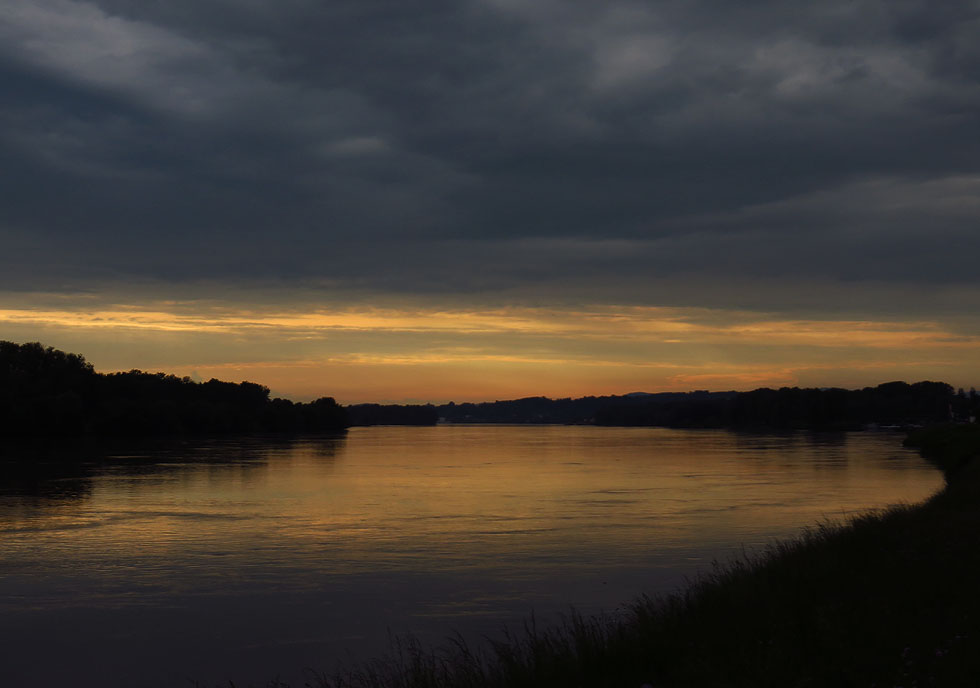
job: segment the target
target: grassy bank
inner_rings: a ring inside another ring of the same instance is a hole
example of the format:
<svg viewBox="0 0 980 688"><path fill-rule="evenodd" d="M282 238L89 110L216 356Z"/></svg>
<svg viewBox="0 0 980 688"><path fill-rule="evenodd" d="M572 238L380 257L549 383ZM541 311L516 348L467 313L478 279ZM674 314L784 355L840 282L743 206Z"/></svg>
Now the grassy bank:
<svg viewBox="0 0 980 688"><path fill-rule="evenodd" d="M923 430L909 440L947 474L947 487L924 504L860 517L845 526L816 526L794 541L775 545L762 554L719 567L678 595L638 600L619 618L570 618L562 627L543 630L530 626L488 651L475 652L460 642L435 651L404 643L391 657L315 682L331 688L461 686L615 686L620 687L759 686L974 686L980 684L980 460L980 426Z"/></svg>

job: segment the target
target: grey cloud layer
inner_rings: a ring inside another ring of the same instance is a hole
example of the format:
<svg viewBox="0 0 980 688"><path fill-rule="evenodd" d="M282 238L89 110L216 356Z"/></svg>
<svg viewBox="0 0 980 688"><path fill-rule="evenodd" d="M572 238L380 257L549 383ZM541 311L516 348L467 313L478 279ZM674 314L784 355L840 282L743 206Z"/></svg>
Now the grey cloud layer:
<svg viewBox="0 0 980 688"><path fill-rule="evenodd" d="M367 290L421 292L556 291L573 284L611 300L681 299L705 285L768 280L793 285L870 280L902 286L980 282L969 256L980 255L980 40L980 3L870 2L779 3L462 0L455 2L252 2L8 0L0 12L0 182L4 190L0 229L9 248L0 259L5 288L68 288L99 280L291 280ZM670 292L652 286L672 280Z"/></svg>

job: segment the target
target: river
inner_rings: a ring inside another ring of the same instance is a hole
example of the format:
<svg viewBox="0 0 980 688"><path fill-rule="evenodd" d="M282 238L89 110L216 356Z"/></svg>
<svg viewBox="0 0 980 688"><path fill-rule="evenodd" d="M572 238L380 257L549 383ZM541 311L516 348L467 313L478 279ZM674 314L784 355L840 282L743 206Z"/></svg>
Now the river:
<svg viewBox="0 0 980 688"><path fill-rule="evenodd" d="M797 533L801 527L900 502L919 502L941 487L942 477L891 433L771 434L573 426L440 426L353 428L345 436L288 440L267 438L103 445L12 447L3 452L0 496L0 684L83 688L209 686L218 684L259 685L277 677L302 686L305 668L325 670L385 651L391 635L414 634L425 643L439 644L454 630L475 641L518 625L532 613L543 624L574 607L583 613L612 612L635 596L673 591L713 563Z"/></svg>

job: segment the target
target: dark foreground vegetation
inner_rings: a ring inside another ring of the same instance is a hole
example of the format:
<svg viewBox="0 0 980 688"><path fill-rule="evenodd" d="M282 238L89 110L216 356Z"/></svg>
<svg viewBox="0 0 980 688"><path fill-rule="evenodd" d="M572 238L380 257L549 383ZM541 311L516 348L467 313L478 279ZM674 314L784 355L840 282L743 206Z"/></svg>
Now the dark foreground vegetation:
<svg viewBox="0 0 980 688"><path fill-rule="evenodd" d="M619 615L600 618L570 615L561 626L541 630L530 620L523 630L485 648L470 647L460 639L434 651L407 640L395 646L390 657L330 675L312 677L306 685L336 688L512 687L579 686L631 688L652 687L876 687L975 686L980 684L980 425L949 425L916 432L907 439L945 472L948 485L926 503L858 517L846 525L819 524L795 540L773 545L767 550L715 568L678 594L635 600Z"/></svg>
<svg viewBox="0 0 980 688"><path fill-rule="evenodd" d="M926 381L910 384L898 381L857 390L801 388L759 389L748 392L633 393L628 395L555 399L536 397L494 402L433 405L386 405L366 404L350 407L352 425L400 424L413 425L435 424L439 420L451 423L485 423L588 424L614 426L656 426L682 428L731 428L852 430L874 425L909 427L977 416L980 398L974 390L955 392L947 383Z"/></svg>
<svg viewBox="0 0 980 688"><path fill-rule="evenodd" d="M281 398L269 399L269 388L249 382L233 383L212 379L201 384L185 377L139 371L105 374L97 373L82 356L63 352L37 343L18 344L0 340L0 436L34 436L59 437L128 435L133 436L266 432L332 432L348 426L346 411L328 396L309 403L296 403Z"/></svg>

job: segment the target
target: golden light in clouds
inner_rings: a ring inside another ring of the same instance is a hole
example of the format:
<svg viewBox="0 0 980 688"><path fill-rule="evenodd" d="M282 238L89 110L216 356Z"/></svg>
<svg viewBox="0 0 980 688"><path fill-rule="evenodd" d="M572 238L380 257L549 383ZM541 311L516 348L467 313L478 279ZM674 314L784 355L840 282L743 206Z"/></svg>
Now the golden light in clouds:
<svg viewBox="0 0 980 688"><path fill-rule="evenodd" d="M85 355L100 370L144 369L233 380L246 379L268 385L276 393L304 399L329 394L345 402L397 400L481 400L535 395L564 396L705 388L736 389L783 385L858 386L894 379L944 379L955 384L976 369L979 336L955 333L938 322L782 319L744 311L624 306L471 308L419 307L279 308L237 308L205 302L156 302L139 305L106 305L95 308L0 308L0 323L11 339L39 341Z"/></svg>

